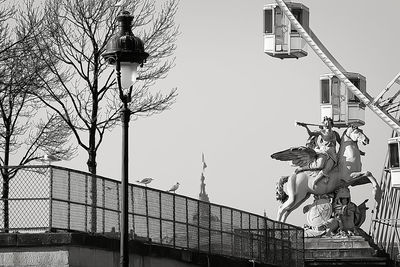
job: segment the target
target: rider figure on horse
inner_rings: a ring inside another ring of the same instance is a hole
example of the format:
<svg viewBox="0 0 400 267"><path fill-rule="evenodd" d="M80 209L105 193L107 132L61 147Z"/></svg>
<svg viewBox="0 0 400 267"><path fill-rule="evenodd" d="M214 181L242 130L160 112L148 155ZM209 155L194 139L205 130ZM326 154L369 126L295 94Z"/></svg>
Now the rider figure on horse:
<svg viewBox="0 0 400 267"><path fill-rule="evenodd" d="M340 144L340 137L338 133L331 128L334 126L333 120L328 117L324 117L322 124L319 130L311 131L305 123L298 123L298 125L305 127L309 135L307 143L309 147L314 149L318 154L318 158L309 167L316 170L320 170L315 179L313 183L313 189L318 182L318 181L325 177L326 178L325 183L327 183L329 178L328 174L331 169L337 164L336 143ZM305 169L300 168L295 171L298 173L305 170Z"/></svg>

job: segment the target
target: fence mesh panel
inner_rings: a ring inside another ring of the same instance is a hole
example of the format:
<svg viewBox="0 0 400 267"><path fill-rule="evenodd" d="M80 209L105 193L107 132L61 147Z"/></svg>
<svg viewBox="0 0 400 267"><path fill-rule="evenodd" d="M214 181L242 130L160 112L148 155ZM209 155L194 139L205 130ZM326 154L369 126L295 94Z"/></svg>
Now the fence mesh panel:
<svg viewBox="0 0 400 267"><path fill-rule="evenodd" d="M141 239L168 246L194 250L200 252L217 254L254 260L258 262L275 265L295 267L304 265L304 233L301 228L271 220L265 217L226 207L146 187L130 184L128 190L128 225L131 238ZM34 231L55 230L111 233L120 232L120 206L121 182L110 179L64 168L51 166L8 167L9 178L6 184L3 176L0 190L4 191L3 187L8 185L8 198L2 198L0 202L0 231Z"/></svg>

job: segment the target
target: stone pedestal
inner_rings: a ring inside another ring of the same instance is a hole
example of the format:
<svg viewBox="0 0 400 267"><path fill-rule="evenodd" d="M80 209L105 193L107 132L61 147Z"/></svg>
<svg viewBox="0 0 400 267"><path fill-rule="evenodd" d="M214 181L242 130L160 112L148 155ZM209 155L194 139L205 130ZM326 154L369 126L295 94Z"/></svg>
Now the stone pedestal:
<svg viewBox="0 0 400 267"><path fill-rule="evenodd" d="M375 250L364 237L358 236L351 237L332 237L310 238L305 238L305 266L379 266L389 266L387 257L377 257Z"/></svg>

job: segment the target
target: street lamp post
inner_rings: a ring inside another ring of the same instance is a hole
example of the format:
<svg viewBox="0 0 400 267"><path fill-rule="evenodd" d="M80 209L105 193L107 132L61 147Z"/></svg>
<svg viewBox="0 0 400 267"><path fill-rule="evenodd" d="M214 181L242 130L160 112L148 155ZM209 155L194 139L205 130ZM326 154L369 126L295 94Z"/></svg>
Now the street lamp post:
<svg viewBox="0 0 400 267"><path fill-rule="evenodd" d="M133 35L131 29L131 25L133 18L128 11L124 11L117 17L118 25L118 31L110 40L107 45L106 51L102 55L108 63L115 66L119 96L122 102L121 116L122 128L122 181L120 235L120 267L129 267L129 249L128 244L129 240L128 225L128 135L129 123L131 112L129 108L133 86L137 76L137 67L145 62L149 54L144 51L144 45L141 39Z"/></svg>

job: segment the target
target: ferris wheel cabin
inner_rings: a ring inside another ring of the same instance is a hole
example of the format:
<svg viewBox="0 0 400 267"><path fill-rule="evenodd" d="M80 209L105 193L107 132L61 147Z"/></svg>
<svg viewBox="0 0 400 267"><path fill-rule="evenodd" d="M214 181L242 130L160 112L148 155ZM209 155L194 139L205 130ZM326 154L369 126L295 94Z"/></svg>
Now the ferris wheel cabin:
<svg viewBox="0 0 400 267"><path fill-rule="evenodd" d="M395 138L390 138L388 141L389 161L388 160L389 166L389 170L391 174L391 184L393 188L397 188L400 189L400 155L399 151L400 137L393 137Z"/></svg>
<svg viewBox="0 0 400 267"><path fill-rule="evenodd" d="M360 126L365 124L365 104L360 101L334 74L325 74L320 76L320 92L321 100L320 104L321 114L321 122L325 116L332 118L336 127L346 127L350 125ZM343 74L361 91L365 93L366 91L366 78L361 74L347 72Z"/></svg>
<svg viewBox="0 0 400 267"><path fill-rule="evenodd" d="M292 26L289 20L280 8L275 2L264 6L264 52L270 56L283 59L286 58L299 58L307 55L306 49L307 43L302 39L300 35ZM300 24L308 33L309 27L309 9L303 4L291 2L286 2L287 6Z"/></svg>

